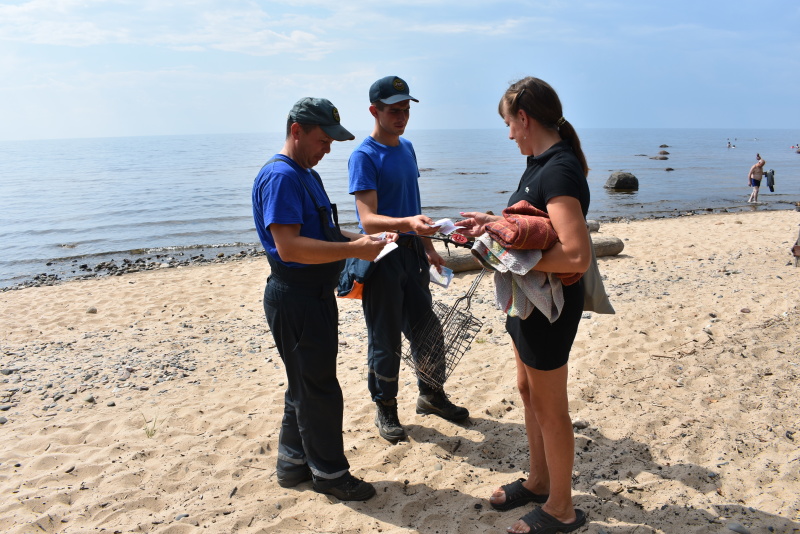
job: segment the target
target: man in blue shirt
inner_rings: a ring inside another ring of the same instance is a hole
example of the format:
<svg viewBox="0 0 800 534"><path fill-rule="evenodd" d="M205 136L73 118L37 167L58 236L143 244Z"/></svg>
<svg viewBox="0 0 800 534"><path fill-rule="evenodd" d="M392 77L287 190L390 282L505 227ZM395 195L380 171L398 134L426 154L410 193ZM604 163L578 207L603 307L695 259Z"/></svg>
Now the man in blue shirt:
<svg viewBox="0 0 800 534"><path fill-rule="evenodd" d="M303 98L297 102L289 113L284 148L265 164L254 181L252 193L253 214L258 235L267 254L271 272L264 293L265 315L287 373L284 414L280 433L277 466L278 483L283 487L293 487L312 478L314 491L332 495L342 500L367 500L375 494L374 486L350 475L342 438L343 396L336 374L336 361L338 349L338 310L333 293L345 258L353 257L372 261L389 241L397 240L394 234L382 238L340 231L335 206L331 204L319 176L312 168L330 151L333 141L353 140L354 136L341 125L337 109L327 99Z"/></svg>
<svg viewBox="0 0 800 534"><path fill-rule="evenodd" d="M397 76L387 76L375 82L370 89L370 112L375 120L373 131L352 154L348 164L350 181L349 192L354 195L360 226L366 234L389 231L417 234L402 236L397 242L399 247L380 261L364 284L362 301L368 332L368 387L376 408L375 423L382 437L392 442L405 438L406 434L397 416L397 401L402 331L415 347L413 332L417 323L432 318L432 299L429 287L431 264L439 271L445 262L434 249L431 240L419 238L436 232L432 219L422 214L418 181L419 171L412 143L402 137L409 118L411 97L406 82ZM422 414L434 414L452 421L462 421L469 416L468 410L453 404L442 389L435 389L420 380L416 412Z"/></svg>

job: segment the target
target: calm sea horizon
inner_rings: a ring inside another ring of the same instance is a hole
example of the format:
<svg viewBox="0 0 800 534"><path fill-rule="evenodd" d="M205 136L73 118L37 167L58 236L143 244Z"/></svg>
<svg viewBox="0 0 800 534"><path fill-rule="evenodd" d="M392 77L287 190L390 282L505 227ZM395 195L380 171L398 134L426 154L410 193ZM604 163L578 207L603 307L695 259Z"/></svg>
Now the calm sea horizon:
<svg viewBox="0 0 800 534"><path fill-rule="evenodd" d="M5 246L0 261L0 288L14 285L46 272L69 277L75 264L152 254L205 251L206 256L217 251L260 247L253 225L250 200L252 182L261 165L283 146L283 133L260 133L18 141L0 141L0 240ZM752 129L584 129L579 132L591 171L588 178L592 197L588 218L600 220L669 217L695 212L793 209L800 200L800 156L792 146L800 144L800 130ZM408 130L405 135L415 146L419 164L423 211L434 219L446 217L457 219L460 211L501 211L525 168L525 159L503 129L469 130ZM354 142L337 143L317 167L344 227L353 228L356 220L352 195L347 194L347 158L368 132L361 131ZM759 205L748 204L747 173L758 152L766 161L765 169L775 170L775 192L762 187ZM629 171L639 178L639 192L615 193L603 188L612 171ZM669 151L668 160L653 160L661 150Z"/></svg>

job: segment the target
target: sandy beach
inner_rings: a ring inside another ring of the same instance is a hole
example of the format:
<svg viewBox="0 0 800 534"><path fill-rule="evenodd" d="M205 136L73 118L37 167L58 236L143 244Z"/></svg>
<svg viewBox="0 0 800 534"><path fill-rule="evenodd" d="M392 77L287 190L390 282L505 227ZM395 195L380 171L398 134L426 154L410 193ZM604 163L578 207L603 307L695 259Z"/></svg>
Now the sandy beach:
<svg viewBox="0 0 800 534"><path fill-rule="evenodd" d="M470 408L471 419L463 426L415 413L416 387L412 369L402 366L399 413L410 439L393 445L378 437L366 385L366 333L359 301L340 299L339 378L345 397L344 441L352 472L377 486L377 497L362 503L344 503L313 491L309 482L284 490L275 481L275 463L286 376L265 321L261 300L269 265L263 256L216 264L163 269L0 293L0 497L0 531L7 533L194 533L457 533L502 532L529 508L495 512L486 500L494 488L522 476L528 464L521 405L515 385L514 361L502 314L494 307L492 276L484 276L470 309L484 327L446 384L453 400ZM800 212L766 211L601 224L600 233L624 240L624 252L598 260L616 315L585 314L572 353L569 391L575 432L574 500L590 520L580 532L614 534L653 533L800 532L800 273L789 250L798 236ZM434 298L449 304L466 291L478 272L460 272L447 290L433 285Z"/></svg>

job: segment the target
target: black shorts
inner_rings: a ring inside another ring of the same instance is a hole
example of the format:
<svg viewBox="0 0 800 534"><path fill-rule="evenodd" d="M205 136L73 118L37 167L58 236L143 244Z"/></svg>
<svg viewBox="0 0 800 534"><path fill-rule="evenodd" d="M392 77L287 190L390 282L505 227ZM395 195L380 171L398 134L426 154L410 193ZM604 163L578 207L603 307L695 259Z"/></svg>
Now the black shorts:
<svg viewBox="0 0 800 534"><path fill-rule="evenodd" d="M511 337L524 364L536 370L547 371L556 369L564 365L568 362L570 352L583 311L584 292L583 287L583 279L572 285L563 287L564 299L564 306L558 319L552 324L540 311L535 309L527 319L523 320L518 317L507 317L506 328Z"/></svg>

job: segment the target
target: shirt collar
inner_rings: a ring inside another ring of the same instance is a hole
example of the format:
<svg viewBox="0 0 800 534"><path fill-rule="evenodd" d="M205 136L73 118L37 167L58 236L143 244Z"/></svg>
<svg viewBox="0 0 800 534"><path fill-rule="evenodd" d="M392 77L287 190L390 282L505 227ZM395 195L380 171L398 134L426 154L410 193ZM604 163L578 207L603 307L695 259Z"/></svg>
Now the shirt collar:
<svg viewBox="0 0 800 534"><path fill-rule="evenodd" d="M534 164L543 165L556 154L565 151L571 150L570 146L565 140L561 140L542 153L537 156L528 156L527 163L529 166Z"/></svg>

